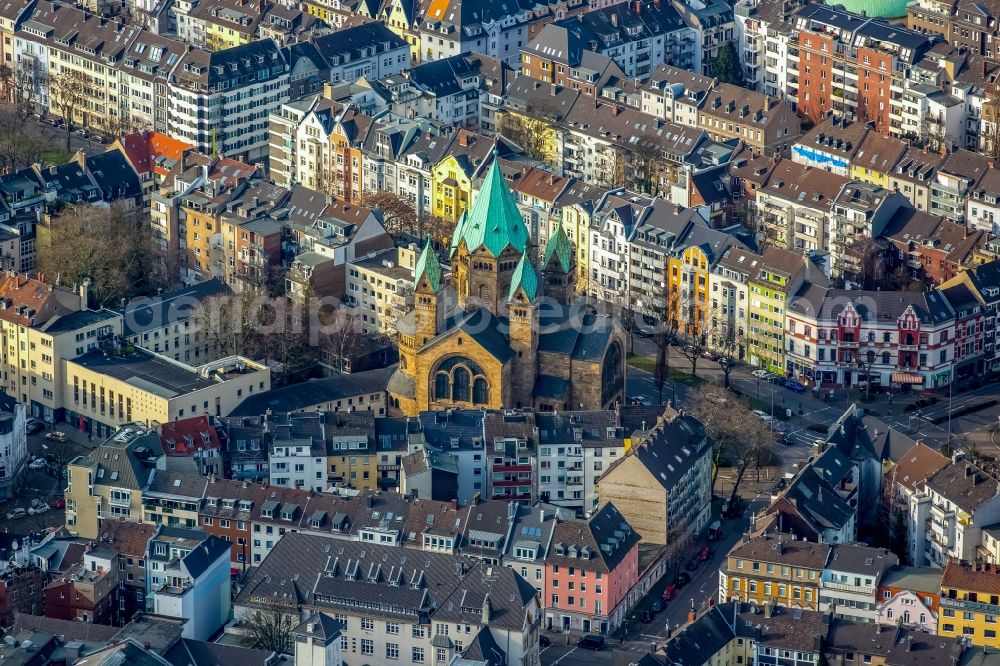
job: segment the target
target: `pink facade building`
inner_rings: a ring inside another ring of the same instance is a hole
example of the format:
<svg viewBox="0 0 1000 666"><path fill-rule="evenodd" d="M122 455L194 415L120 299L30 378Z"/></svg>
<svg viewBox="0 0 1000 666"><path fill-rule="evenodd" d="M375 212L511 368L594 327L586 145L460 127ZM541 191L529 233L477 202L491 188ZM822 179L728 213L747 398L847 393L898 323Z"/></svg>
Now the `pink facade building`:
<svg viewBox="0 0 1000 666"><path fill-rule="evenodd" d="M543 596L547 629L605 634L621 625L635 599L631 592L636 586L639 576L638 548L639 536L610 502L586 521L575 520L559 523L555 528L549 553L546 559L545 592Z"/></svg>

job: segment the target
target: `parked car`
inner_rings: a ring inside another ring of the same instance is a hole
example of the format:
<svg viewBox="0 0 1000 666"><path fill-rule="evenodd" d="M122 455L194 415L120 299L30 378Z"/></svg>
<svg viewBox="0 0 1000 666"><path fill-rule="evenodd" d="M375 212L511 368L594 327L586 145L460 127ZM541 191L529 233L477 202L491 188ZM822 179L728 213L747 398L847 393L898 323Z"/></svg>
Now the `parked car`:
<svg viewBox="0 0 1000 666"><path fill-rule="evenodd" d="M693 571L697 570L701 563L701 561L697 555L696 555L687 562L686 567L687 571Z"/></svg>
<svg viewBox="0 0 1000 666"><path fill-rule="evenodd" d="M700 562L706 561L710 559L714 553L709 547L710 546L704 545L698 553L697 557Z"/></svg>
<svg viewBox="0 0 1000 666"><path fill-rule="evenodd" d="M753 410L752 413L755 416L766 423L771 421L774 419L770 415L765 412L761 410Z"/></svg>
<svg viewBox="0 0 1000 666"><path fill-rule="evenodd" d="M28 464L29 469L38 471L46 469L48 465L47 461L43 458L36 458Z"/></svg>
<svg viewBox="0 0 1000 666"><path fill-rule="evenodd" d="M59 431L53 431L46 434L45 439L49 441L57 442L61 443L66 442L68 437L65 432Z"/></svg>
<svg viewBox="0 0 1000 666"><path fill-rule="evenodd" d="M653 404L652 400L643 396L632 396L628 399L632 405L650 406L654 405Z"/></svg>
<svg viewBox="0 0 1000 666"><path fill-rule="evenodd" d="M651 609L647 608L640 617L640 622L643 624L648 624L652 622L655 616Z"/></svg>
<svg viewBox="0 0 1000 666"><path fill-rule="evenodd" d="M539 635L539 648L545 648L551 646L551 641L548 637L544 635Z"/></svg>
<svg viewBox="0 0 1000 666"><path fill-rule="evenodd" d="M663 593L662 592L661 598L664 602L668 602L673 599L676 595L679 588L677 584L671 583L666 586Z"/></svg>
<svg viewBox="0 0 1000 666"><path fill-rule="evenodd" d="M709 541L718 540L722 538L723 534L721 526L721 521L717 520L711 523L708 529L707 537Z"/></svg>
<svg viewBox="0 0 1000 666"><path fill-rule="evenodd" d="M18 519L25 517L27 513L26 509L22 508L16 508L6 514L6 519L10 521Z"/></svg>
<svg viewBox="0 0 1000 666"><path fill-rule="evenodd" d="M716 361L720 358L718 354L710 350L706 350L701 353L702 357L711 361Z"/></svg>
<svg viewBox="0 0 1000 666"><path fill-rule="evenodd" d="M26 420L26 430L27 434L34 434L45 429L45 424L41 421L33 417Z"/></svg>
<svg viewBox="0 0 1000 666"><path fill-rule="evenodd" d="M577 644L577 646L584 649L599 651L605 649L605 640L603 636L589 634L582 637Z"/></svg>
<svg viewBox="0 0 1000 666"><path fill-rule="evenodd" d="M777 419L774 419L769 421L776 432L780 433L784 433L787 429L785 424Z"/></svg>
<svg viewBox="0 0 1000 666"><path fill-rule="evenodd" d="M796 393L804 393L806 389L804 385L797 381L791 380L785 380L782 385L787 389L792 391Z"/></svg>
<svg viewBox="0 0 1000 666"><path fill-rule="evenodd" d="M650 609L653 613L657 613L661 612L664 608L663 602L660 600L654 600L650 607Z"/></svg>
<svg viewBox="0 0 1000 666"><path fill-rule="evenodd" d="M687 572L681 571L676 576L675 582L678 587L682 587L690 583L691 577Z"/></svg>
<svg viewBox="0 0 1000 666"><path fill-rule="evenodd" d="M88 137L88 133L86 129L82 128L79 129L74 132L78 136L82 138L86 138Z"/></svg>
<svg viewBox="0 0 1000 666"><path fill-rule="evenodd" d="M26 512L30 515L37 515L45 513L50 510L50 506L45 502L34 498Z"/></svg>
<svg viewBox="0 0 1000 666"><path fill-rule="evenodd" d="M792 446L796 445L796 441L793 437L791 433L787 433L782 436L781 440L782 444L788 446Z"/></svg>
<svg viewBox="0 0 1000 666"><path fill-rule="evenodd" d="M752 372L752 376L758 379L764 380L770 373L763 369L757 369Z"/></svg>
<svg viewBox="0 0 1000 666"><path fill-rule="evenodd" d="M61 510L65 509L65 505L66 505L64 497L58 497L52 501L50 505L52 509Z"/></svg>

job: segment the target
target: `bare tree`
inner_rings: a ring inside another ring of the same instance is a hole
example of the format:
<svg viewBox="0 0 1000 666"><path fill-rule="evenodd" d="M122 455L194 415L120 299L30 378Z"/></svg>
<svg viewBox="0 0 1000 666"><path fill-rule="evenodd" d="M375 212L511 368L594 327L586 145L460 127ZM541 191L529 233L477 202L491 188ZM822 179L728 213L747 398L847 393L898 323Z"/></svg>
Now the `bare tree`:
<svg viewBox="0 0 1000 666"><path fill-rule="evenodd" d="M741 435L739 427L746 419L736 418L735 423L731 414L732 406L738 400L734 394L722 388L707 383L695 389L688 400L689 412L705 425L706 432L713 442L713 468L712 487L714 488L721 467L727 458L730 448Z"/></svg>
<svg viewBox="0 0 1000 666"><path fill-rule="evenodd" d="M356 313L350 308L345 306L325 309L321 314L321 322L324 326L325 332L321 338L322 356L334 372L344 374L349 373L350 352L358 343L362 335L360 322Z"/></svg>
<svg viewBox="0 0 1000 666"><path fill-rule="evenodd" d="M746 344L745 333L741 327L734 331L715 326L717 332L714 347L718 355L717 361L723 373L723 387L727 389L730 387L730 376L733 369L742 359Z"/></svg>
<svg viewBox="0 0 1000 666"><path fill-rule="evenodd" d="M39 91L44 90L48 85L48 81L45 75L35 70L34 61L23 57L12 67L6 65L0 68L0 77L12 103L17 117L22 123L26 122L37 109L40 102L38 95Z"/></svg>
<svg viewBox="0 0 1000 666"><path fill-rule="evenodd" d="M252 647L268 652L272 652L280 655L290 653L292 645L292 632L299 623L299 619L294 607L271 605L255 608L245 613L240 619L240 624L247 631Z"/></svg>
<svg viewBox="0 0 1000 666"><path fill-rule="evenodd" d="M499 133L521 148L528 156L552 166L556 165L558 158L555 148L556 132L553 123L559 115L541 105L528 105L524 111L507 108L499 116Z"/></svg>
<svg viewBox="0 0 1000 666"><path fill-rule="evenodd" d="M687 333L681 337L680 352L691 364L691 372L692 376L696 376L697 365L698 361L709 349L709 337L706 331L697 331L693 333Z"/></svg>
<svg viewBox="0 0 1000 666"><path fill-rule="evenodd" d="M390 234L401 234L418 235L418 217L413 205L404 197L389 191L378 191L365 195L364 204L372 208L376 208L382 213L384 226Z"/></svg>
<svg viewBox="0 0 1000 666"><path fill-rule="evenodd" d="M48 146L36 130L26 125L24 121L19 117L16 110L4 108L0 110L0 169L15 171L32 165L40 161Z"/></svg>
<svg viewBox="0 0 1000 666"><path fill-rule="evenodd" d="M663 391L670 374L670 360L669 351L671 346L676 342L680 323L680 306L677 294L672 290L668 290L661 305L654 306L652 315L643 316L643 325L648 320L652 320L652 327L643 326L639 333L653 342L656 347L656 358L654 368L654 382L657 388L659 396L659 402L663 404Z"/></svg>
<svg viewBox="0 0 1000 666"><path fill-rule="evenodd" d="M871 395L871 372L873 367L878 359L878 352L872 348L866 348L859 351L857 362L861 377L865 384L865 388L866 400L870 399Z"/></svg>
<svg viewBox="0 0 1000 666"><path fill-rule="evenodd" d="M53 69L49 79L49 92L52 104L57 108L61 116L65 120L66 136L65 150L70 151L71 147L70 143L73 127L74 118L86 99L86 92L90 85L89 77L77 70L64 67L59 71Z"/></svg>
<svg viewBox="0 0 1000 666"><path fill-rule="evenodd" d="M639 142L629 153L629 177L627 183L628 187L654 196L659 196L665 194L661 185L667 178L670 172L670 163L666 158L662 148L651 143Z"/></svg>
<svg viewBox="0 0 1000 666"><path fill-rule="evenodd" d="M730 506L735 501L746 472L754 464L759 465L762 461L770 458L774 435L769 425L757 418L744 403L737 401L729 401L729 428L736 428L738 435L731 440L727 454L727 461L735 472L732 490L729 499Z"/></svg>
<svg viewBox="0 0 1000 666"><path fill-rule="evenodd" d="M1000 158L1000 105L997 101L991 100L983 104L980 128L979 143L978 147L982 153L994 159Z"/></svg>
<svg viewBox="0 0 1000 666"><path fill-rule="evenodd" d="M53 216L48 224L39 226L37 245L37 263L39 272L51 275L59 274L64 283L80 283L85 278L91 279L91 293L100 305L117 303L122 299L153 292L161 280L149 270L154 261L149 227L142 212L127 209L120 203L107 209L86 205L68 206Z"/></svg>

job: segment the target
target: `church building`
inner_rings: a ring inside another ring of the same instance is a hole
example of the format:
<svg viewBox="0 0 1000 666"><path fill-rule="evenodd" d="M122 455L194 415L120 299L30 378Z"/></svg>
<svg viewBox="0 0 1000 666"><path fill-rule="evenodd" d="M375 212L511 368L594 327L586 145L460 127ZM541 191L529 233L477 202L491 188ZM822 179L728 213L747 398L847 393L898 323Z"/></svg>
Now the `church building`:
<svg viewBox="0 0 1000 666"><path fill-rule="evenodd" d="M451 244L451 285L444 283L440 263L428 243L415 266L414 309L398 320L400 362L388 385L390 409L394 414L415 415L422 411L477 407L496 409L523 407L546 411L609 409L624 401L625 349L623 328L610 316L599 314L576 296L574 250L561 226L550 238L541 257L540 272L532 259L536 252L509 187L495 158L471 207L458 221Z"/></svg>

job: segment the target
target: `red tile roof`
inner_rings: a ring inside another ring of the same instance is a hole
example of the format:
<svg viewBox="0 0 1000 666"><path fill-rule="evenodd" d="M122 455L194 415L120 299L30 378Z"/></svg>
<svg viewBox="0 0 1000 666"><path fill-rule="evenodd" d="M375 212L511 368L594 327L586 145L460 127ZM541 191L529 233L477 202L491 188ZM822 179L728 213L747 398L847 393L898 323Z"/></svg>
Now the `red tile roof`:
<svg viewBox="0 0 1000 666"><path fill-rule="evenodd" d="M119 141L122 149L131 164L140 175L152 171L162 176L168 175L170 169L157 159L163 157L171 161L178 161L185 151L194 149L194 146L166 135L151 131L145 131L122 136Z"/></svg>
<svg viewBox="0 0 1000 666"><path fill-rule="evenodd" d="M0 319L21 326L30 326L37 322L42 323L46 322L54 316L68 314L79 309L79 297L65 288L19 274L7 274L0 283Z"/></svg>
<svg viewBox="0 0 1000 666"><path fill-rule="evenodd" d="M191 455L200 450L220 448L220 442L217 432L205 415L162 424L160 431L161 440L165 454L169 456L182 456Z"/></svg>

